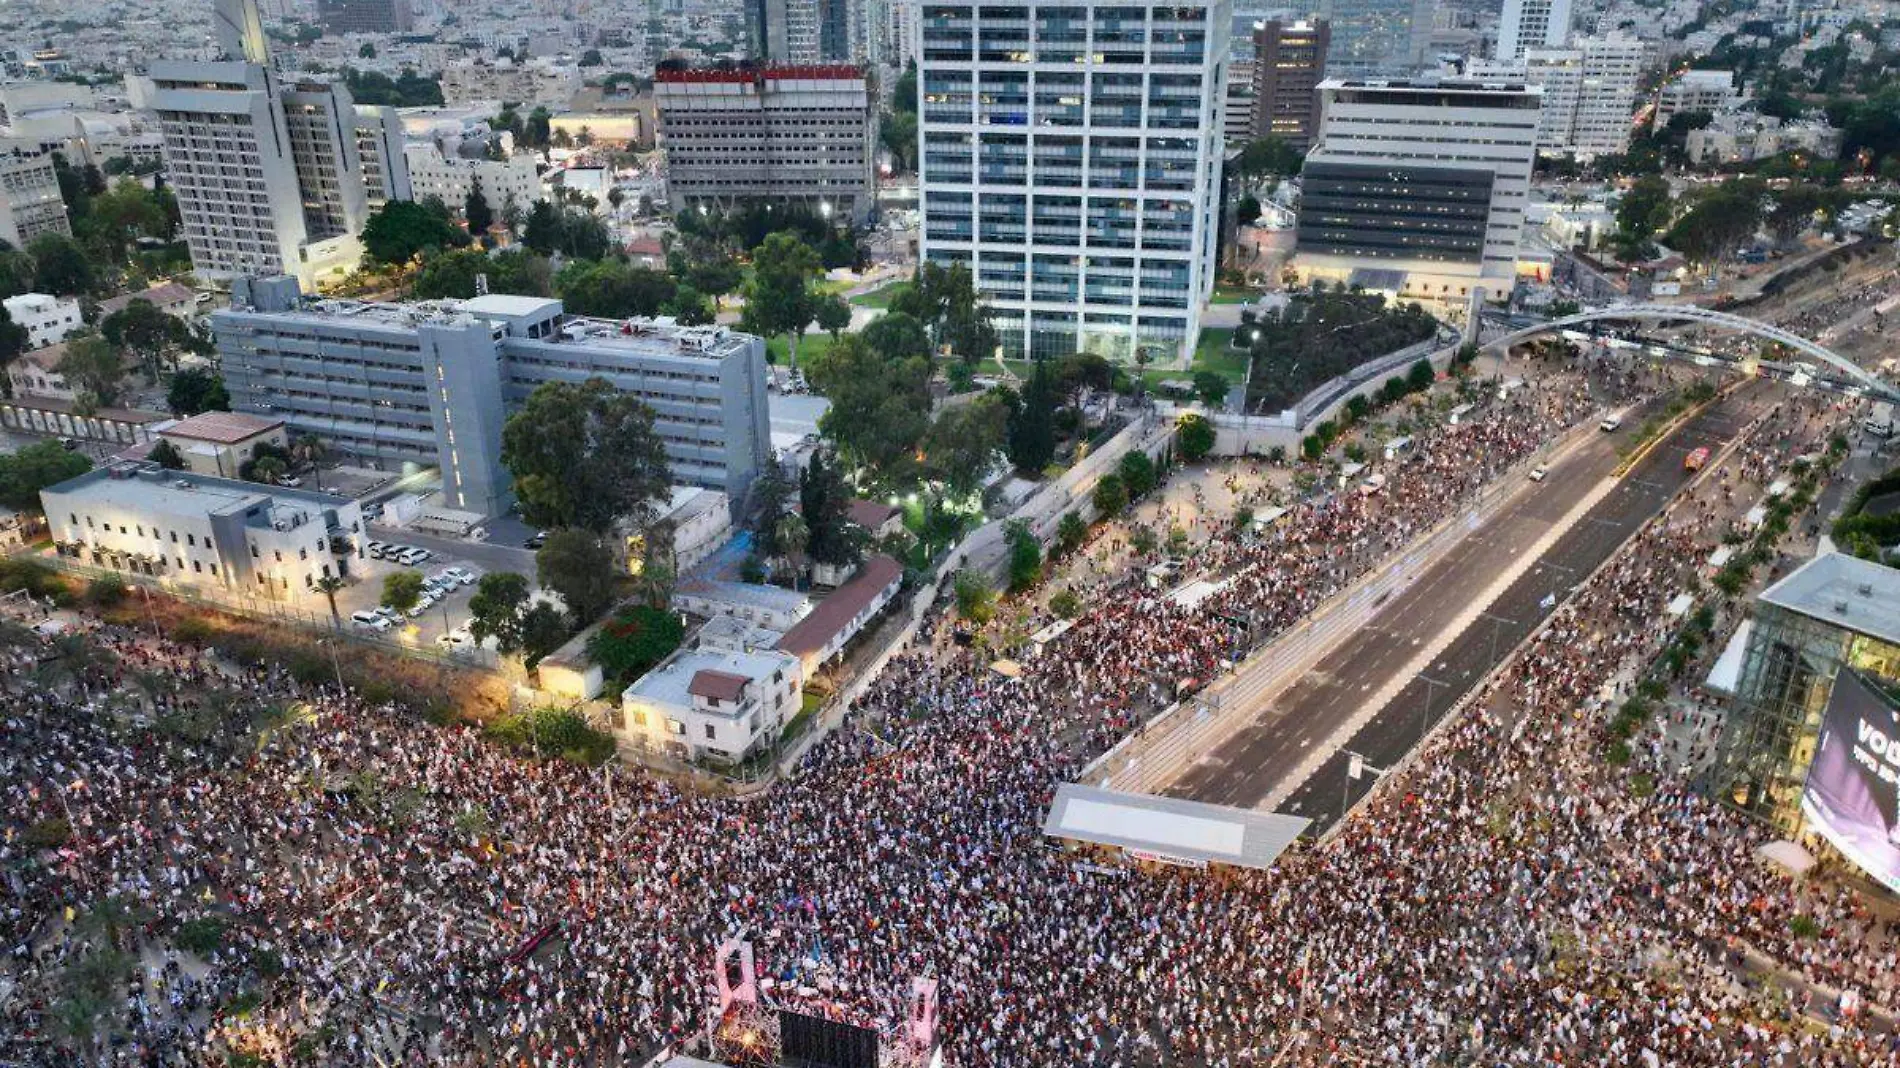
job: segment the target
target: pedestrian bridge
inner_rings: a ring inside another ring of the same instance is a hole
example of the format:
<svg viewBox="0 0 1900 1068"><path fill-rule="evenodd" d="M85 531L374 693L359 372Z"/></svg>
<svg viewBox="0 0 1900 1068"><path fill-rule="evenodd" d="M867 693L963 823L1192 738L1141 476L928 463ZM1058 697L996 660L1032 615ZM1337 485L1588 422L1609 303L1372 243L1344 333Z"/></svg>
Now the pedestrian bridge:
<svg viewBox="0 0 1900 1068"><path fill-rule="evenodd" d="M1822 362L1851 384L1859 386L1872 395L1890 401L1900 401L1900 391L1822 345L1772 325L1725 312L1691 305L1632 304L1591 310L1521 328L1484 343L1485 348L1507 349L1511 345L1542 335L1572 327L1604 322L1651 322L1701 325L1751 335L1781 344Z"/></svg>

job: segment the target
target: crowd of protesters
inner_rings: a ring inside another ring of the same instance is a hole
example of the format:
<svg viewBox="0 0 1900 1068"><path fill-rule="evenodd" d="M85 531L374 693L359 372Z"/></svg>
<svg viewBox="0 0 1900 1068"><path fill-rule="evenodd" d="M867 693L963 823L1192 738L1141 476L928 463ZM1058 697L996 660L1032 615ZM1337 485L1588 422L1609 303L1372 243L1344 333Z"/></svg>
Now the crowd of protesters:
<svg viewBox="0 0 1900 1068"><path fill-rule="evenodd" d="M1874 1007L1894 1002L1848 897L1803 891L1753 862L1761 833L1663 773L1644 797L1592 759L1604 696L1665 638L1661 609L1717 520L1658 524L1554 619L1542 639L1434 740L1431 751L1324 846L1297 848L1268 873L1152 867L1067 851L1040 833L1051 791L1189 679L1205 680L1236 647L1235 612L1250 612L1256 639L1292 622L1591 409L1575 382L1553 378L1454 426L1426 430L1377 496L1349 490L1297 503L1267 537L1228 531L1199 565L1231 582L1212 602L1187 610L1149 595L1137 570L1097 578L1076 625L1013 679L990 671L988 658L927 631L791 779L747 801L698 796L636 771L523 759L459 727L131 631L82 619L60 636L1 626L0 734L0 1063L164 1065L216 1064L235 1051L269 1064L617 1066L691 1041L709 1027L711 953L730 936L754 945L770 1000L894 1032L912 975L941 980L945 1061L974 1066L1519 1063L1734 1065L1900 1064L1891 1044L1848 1019L1813 1027L1737 982L1737 961L1752 952L1817 982L1858 985ZM1811 937L1791 933L1796 915L1816 920Z"/></svg>

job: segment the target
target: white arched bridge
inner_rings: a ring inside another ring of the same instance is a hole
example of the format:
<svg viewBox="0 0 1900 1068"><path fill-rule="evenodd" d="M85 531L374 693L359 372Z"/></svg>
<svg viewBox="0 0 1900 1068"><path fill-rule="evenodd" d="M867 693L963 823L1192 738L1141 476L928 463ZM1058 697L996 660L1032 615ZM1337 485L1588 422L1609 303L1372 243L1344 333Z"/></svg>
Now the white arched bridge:
<svg viewBox="0 0 1900 1068"><path fill-rule="evenodd" d="M1870 395L1890 401L1900 401L1900 390L1819 344L1772 325L1721 311L1689 305L1632 304L1591 310L1523 327L1483 343L1485 348L1506 347L1536 336L1573 327L1605 322L1660 322L1698 324L1751 335L1786 346L1822 362L1848 384L1862 388Z"/></svg>

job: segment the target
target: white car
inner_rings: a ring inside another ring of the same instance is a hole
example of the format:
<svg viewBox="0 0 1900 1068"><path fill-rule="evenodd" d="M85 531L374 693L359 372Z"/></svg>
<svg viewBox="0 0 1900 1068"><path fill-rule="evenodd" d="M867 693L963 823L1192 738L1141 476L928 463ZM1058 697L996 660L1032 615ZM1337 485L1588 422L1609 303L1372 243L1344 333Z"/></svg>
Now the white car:
<svg viewBox="0 0 1900 1068"><path fill-rule="evenodd" d="M442 647L459 650L468 649L473 649L477 644L469 631L462 627L458 627L436 638L437 644Z"/></svg>
<svg viewBox="0 0 1900 1068"><path fill-rule="evenodd" d="M399 553L396 558L399 563L409 566L419 565L433 555L429 550L410 546Z"/></svg>
<svg viewBox="0 0 1900 1068"><path fill-rule="evenodd" d="M1548 467L1544 465L1538 465L1529 472L1529 479L1534 482L1540 482L1544 480L1548 473Z"/></svg>
<svg viewBox="0 0 1900 1068"><path fill-rule="evenodd" d="M469 568L460 566L453 566L443 569L441 574L454 580L462 586L470 586L476 583L480 577L479 573Z"/></svg>
<svg viewBox="0 0 1900 1068"><path fill-rule="evenodd" d="M438 596L425 590L419 597L407 614L412 619L419 618L438 603Z"/></svg>
<svg viewBox="0 0 1900 1068"><path fill-rule="evenodd" d="M376 631L386 631L391 625L390 620L377 612L365 610L360 610L352 613L351 618L354 625Z"/></svg>
<svg viewBox="0 0 1900 1068"><path fill-rule="evenodd" d="M1612 416L1603 420L1600 424L1600 431L1607 433L1613 432L1619 428L1621 424L1621 418L1617 416Z"/></svg>
<svg viewBox="0 0 1900 1068"><path fill-rule="evenodd" d="M401 613L394 608L386 605L382 605L373 610L375 614L379 616L389 623L396 623L401 621L402 617Z"/></svg>

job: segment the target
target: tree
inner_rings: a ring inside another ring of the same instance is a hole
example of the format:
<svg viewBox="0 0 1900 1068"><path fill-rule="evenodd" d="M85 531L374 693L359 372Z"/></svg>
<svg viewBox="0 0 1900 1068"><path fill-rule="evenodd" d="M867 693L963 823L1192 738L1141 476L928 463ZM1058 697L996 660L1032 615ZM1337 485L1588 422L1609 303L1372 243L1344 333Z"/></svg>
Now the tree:
<svg viewBox="0 0 1900 1068"><path fill-rule="evenodd" d="M1412 365L1407 374L1407 383L1412 392L1422 392L1430 388L1436 380L1436 373L1428 359L1422 358Z"/></svg>
<svg viewBox="0 0 1900 1068"><path fill-rule="evenodd" d="M1088 525L1079 512L1071 511L1063 514L1057 525L1056 534L1056 546L1061 553L1068 553L1079 547L1087 536Z"/></svg>
<svg viewBox="0 0 1900 1068"><path fill-rule="evenodd" d="M246 476L248 480L267 485L279 485L289 472L289 464L282 458L275 455L266 455L252 460L249 464L250 474Z"/></svg>
<svg viewBox="0 0 1900 1068"><path fill-rule="evenodd" d="M597 49L590 48L583 52L578 62L578 66L583 68L601 66L605 63L601 52Z"/></svg>
<svg viewBox="0 0 1900 1068"><path fill-rule="evenodd" d="M15 296L33 291L36 284L37 265L33 257L25 251L0 248L0 299Z"/></svg>
<svg viewBox="0 0 1900 1068"><path fill-rule="evenodd" d="M1009 413L1005 402L994 393L986 393L965 404L948 406L929 428L920 444L924 469L930 476L943 482L953 495L964 496L977 490L1008 436Z"/></svg>
<svg viewBox="0 0 1900 1068"><path fill-rule="evenodd" d="M227 388L218 374L208 369L189 367L173 373L167 392L167 406L173 414L180 417L186 417L208 411L228 410L231 402Z"/></svg>
<svg viewBox="0 0 1900 1068"><path fill-rule="evenodd" d="M810 287L811 280L820 270L818 256L794 233L782 231L768 236L753 254L753 277L747 288L742 324L747 331L765 336L786 335L790 346L790 364L796 367L798 342L816 310Z"/></svg>
<svg viewBox="0 0 1900 1068"><path fill-rule="evenodd" d="M792 488L782 476L777 464L768 466L754 482L753 491L759 504L759 520L756 526L754 545L756 551L767 558L782 555L776 541L777 521L785 512ZM823 464L823 453L814 453L813 463Z"/></svg>
<svg viewBox="0 0 1900 1068"><path fill-rule="evenodd" d="M187 466L185 459L175 445L169 439L161 439L146 456L148 460L157 464L165 470L182 470Z"/></svg>
<svg viewBox="0 0 1900 1068"><path fill-rule="evenodd" d="M181 319L160 310L147 299L133 299L127 306L107 316L100 324L101 333L111 344L133 354L144 368L149 382L156 383L163 358L186 344L189 339L188 329Z"/></svg>
<svg viewBox="0 0 1900 1068"><path fill-rule="evenodd" d="M1785 245L1792 241L1813 223L1816 212L1822 208L1824 198L1818 188L1811 184L1796 183L1781 191L1776 198L1776 204L1767 217L1768 228L1778 243Z"/></svg>
<svg viewBox="0 0 1900 1068"><path fill-rule="evenodd" d="M377 51L375 45L370 42L364 42L358 49L359 58L368 60L377 58Z"/></svg>
<svg viewBox="0 0 1900 1068"><path fill-rule="evenodd" d="M685 631L678 615L663 608L646 605L630 605L617 612L587 641L587 654L617 687L623 688L643 675L678 648L684 638Z"/></svg>
<svg viewBox="0 0 1900 1068"><path fill-rule="evenodd" d="M1177 424L1176 439L1183 457L1190 462L1199 461L1211 451L1215 443L1216 432L1211 422L1199 413L1191 412L1182 416Z"/></svg>
<svg viewBox="0 0 1900 1068"><path fill-rule="evenodd" d="M870 322L859 334L868 345L887 360L898 360L929 357L931 349L930 337L924 325L907 312L891 311Z"/></svg>
<svg viewBox="0 0 1900 1068"><path fill-rule="evenodd" d="M884 478L896 480L906 469L929 424L929 362L921 357L893 361L880 358L859 335L847 335L811 361L808 373L812 383L830 400L830 406L820 419L820 430L852 460Z"/></svg>
<svg viewBox="0 0 1900 1068"><path fill-rule="evenodd" d="M1104 519L1111 518L1121 512L1126 506L1128 501L1127 490L1120 476L1114 472L1102 476L1098 481L1092 495L1092 501L1098 516Z"/></svg>
<svg viewBox="0 0 1900 1068"><path fill-rule="evenodd" d="M995 591L988 578L980 572L967 568L957 571L953 579L953 590L959 615L965 619L980 626L987 623L994 616L996 597Z"/></svg>
<svg viewBox="0 0 1900 1068"><path fill-rule="evenodd" d="M1005 535L1009 553L1008 563L1009 585L1010 592L1020 592L1029 588L1040 578L1042 561L1041 546L1025 520L1010 520L1005 526Z"/></svg>
<svg viewBox="0 0 1900 1068"><path fill-rule="evenodd" d="M523 576L512 572L488 572L480 578L468 606L469 616L468 631L478 644L494 637L499 653L513 656L522 646L524 617L531 593L529 581Z"/></svg>
<svg viewBox="0 0 1900 1068"><path fill-rule="evenodd" d="M79 245L71 238L55 233L45 233L29 242L27 249L35 264L34 285L39 292L63 296L87 293L94 287L96 280L93 265Z"/></svg>
<svg viewBox="0 0 1900 1068"><path fill-rule="evenodd" d="M589 530L574 528L562 528L553 531L536 554L537 577L540 584L560 595L574 621L583 626L597 618L614 600L615 565L612 552L602 538Z"/></svg>
<svg viewBox="0 0 1900 1068"><path fill-rule="evenodd" d="M440 251L426 255L409 291L414 299L468 299L476 295L476 278L485 275L490 293L545 297L552 294L552 279L547 259L526 248L512 248L491 254L481 249Z"/></svg>
<svg viewBox="0 0 1900 1068"><path fill-rule="evenodd" d="M1761 183L1750 181L1731 181L1713 189L1704 191L1678 219L1665 238L1666 243L1695 264L1713 264L1754 234L1761 221Z"/></svg>
<svg viewBox="0 0 1900 1068"><path fill-rule="evenodd" d="M1130 499L1138 499L1154 488L1157 482L1157 472L1153 461L1146 453L1139 450L1133 450L1123 455L1117 468Z"/></svg>
<svg viewBox="0 0 1900 1068"><path fill-rule="evenodd" d="M1281 138L1270 136L1251 141L1243 148L1236 161L1237 172L1253 181L1270 177L1291 177L1299 173L1304 162L1303 156Z"/></svg>
<svg viewBox="0 0 1900 1068"><path fill-rule="evenodd" d="M1056 443L1055 416L1058 400L1055 374L1048 361L1038 361L1022 394L1020 407L1010 425L1008 435L1009 458L1016 470L1030 477L1038 477L1054 457Z"/></svg>
<svg viewBox="0 0 1900 1068"><path fill-rule="evenodd" d="M1617 226L1620 232L1633 238L1646 240L1669 223L1672 210L1673 197L1667 180L1657 175L1638 177L1619 200L1616 211Z"/></svg>
<svg viewBox="0 0 1900 1068"><path fill-rule="evenodd" d="M819 328L825 331L836 341L840 334L849 326L852 315L851 307L843 298L835 294L829 294L817 299L814 310L814 318Z"/></svg>
<svg viewBox="0 0 1900 1068"><path fill-rule="evenodd" d="M802 556L809 542L810 534L808 527L800 515L792 513L780 516L777 521L774 540L782 556L789 562L794 590L798 588L802 570Z"/></svg>
<svg viewBox="0 0 1900 1068"><path fill-rule="evenodd" d="M1235 211L1236 222L1242 226L1251 226L1260 218L1262 211L1260 200L1250 193L1242 196L1237 203Z"/></svg>
<svg viewBox="0 0 1900 1068"><path fill-rule="evenodd" d="M341 620L340 614L335 595L347 585L344 579L336 575L324 575L315 581L314 588L319 592L325 595L328 605L333 617L333 622L340 626Z"/></svg>
<svg viewBox="0 0 1900 1068"><path fill-rule="evenodd" d="M675 290L671 301L662 307L661 312L672 316L683 325L692 326L713 324L716 318L715 310L710 301L689 285L679 285Z"/></svg>
<svg viewBox="0 0 1900 1068"><path fill-rule="evenodd" d="M88 335L67 342L64 353L54 369L74 387L82 406L93 409L112 406L119 398L123 373L123 358L119 351L101 337Z"/></svg>
<svg viewBox="0 0 1900 1068"><path fill-rule="evenodd" d="M528 214L522 242L535 251L547 256L558 252L569 257L586 260L600 260L607 256L612 247L612 241L604 223L588 211L563 208L544 200L538 200Z"/></svg>
<svg viewBox="0 0 1900 1068"><path fill-rule="evenodd" d="M472 180L469 191L464 200L464 216L470 233L478 236L486 233L494 223L495 216L478 177Z"/></svg>
<svg viewBox="0 0 1900 1068"><path fill-rule="evenodd" d="M360 236L368 259L374 263L385 265L407 264L425 251L466 246L469 242L469 235L451 221L448 211L438 199L423 201L389 200L370 216Z"/></svg>
<svg viewBox="0 0 1900 1068"><path fill-rule="evenodd" d="M536 601L528 607L521 620L521 650L524 668L533 672L545 657L564 644L571 629L569 617L555 606L545 601Z"/></svg>
<svg viewBox="0 0 1900 1068"><path fill-rule="evenodd" d="M0 389L6 396L11 397L11 379L5 375L6 368L28 349L30 335L26 328L12 321L4 306L0 306Z"/></svg>
<svg viewBox="0 0 1900 1068"><path fill-rule="evenodd" d="M598 262L577 259L566 265L555 278L555 287L569 313L612 318L659 315L677 295L677 286L665 272L630 266L623 262L611 260Z"/></svg>
<svg viewBox="0 0 1900 1068"><path fill-rule="evenodd" d="M815 453L801 475L799 487L799 514L806 526L808 534L805 551L816 563L838 566L854 565L862 556L862 546L854 528L847 525L851 492L844 482L839 465L823 452ZM780 552L787 551L774 534L774 543Z"/></svg>
<svg viewBox="0 0 1900 1068"><path fill-rule="evenodd" d="M22 448L10 454L0 454L0 504L16 511L41 512L40 490L86 473L93 466L90 460L79 452L66 449L55 441L43 441Z"/></svg>
<svg viewBox="0 0 1900 1068"><path fill-rule="evenodd" d="M632 393L623 392L597 376L581 384L551 382L540 385L503 427L501 459L511 472L523 519L540 527L576 527L604 536L622 517L633 518L635 527L644 527L649 503L667 494L672 481L665 449L654 428L654 411Z"/></svg>
<svg viewBox="0 0 1900 1068"><path fill-rule="evenodd" d="M1212 371L1198 371L1193 373L1192 380L1197 394L1203 402L1211 408L1218 408L1230 391L1231 384L1226 377Z"/></svg>

